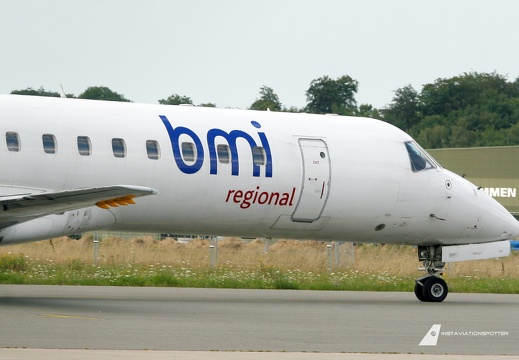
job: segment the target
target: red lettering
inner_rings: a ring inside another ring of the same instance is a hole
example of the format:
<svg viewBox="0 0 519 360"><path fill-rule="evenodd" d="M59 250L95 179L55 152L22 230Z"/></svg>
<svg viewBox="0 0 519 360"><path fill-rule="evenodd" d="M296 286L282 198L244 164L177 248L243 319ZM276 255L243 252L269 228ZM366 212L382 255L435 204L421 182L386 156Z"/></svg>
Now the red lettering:
<svg viewBox="0 0 519 360"><path fill-rule="evenodd" d="M291 195L289 206L292 206L293 204L294 197L295 195L296 189L297 188L293 187L292 192L292 197Z"/></svg>
<svg viewBox="0 0 519 360"><path fill-rule="evenodd" d="M283 206L293 206L293 202L296 194L296 187L293 187L291 193L287 192L283 193L277 192L265 192L267 191L260 192L260 186L256 186L256 190L250 190L246 191L229 189L226 196L225 202L233 202L239 204L240 208L245 209L249 208L254 204L258 204L263 205L263 204Z"/></svg>
<svg viewBox="0 0 519 360"><path fill-rule="evenodd" d="M288 204L289 198L289 194L287 193L283 193L279 203L279 205L284 206L286 206Z"/></svg>
<svg viewBox="0 0 519 360"><path fill-rule="evenodd" d="M260 204L264 204L268 201L269 197L269 194L267 192L263 192L259 195L258 202Z"/></svg>
<svg viewBox="0 0 519 360"><path fill-rule="evenodd" d="M240 206L240 207L245 209L246 208L250 207L251 203L249 201L253 196L254 195L254 191L248 191L244 193L244 199Z"/></svg>
<svg viewBox="0 0 519 360"><path fill-rule="evenodd" d="M271 192L270 198L268 204L270 205L274 199L275 197L275 200L274 205L278 205L278 203L280 195L278 192L273 192L272 194Z"/></svg>
<svg viewBox="0 0 519 360"><path fill-rule="evenodd" d="M235 192L235 190L229 190L228 193L227 197L225 201L226 202L228 202L230 197L233 192Z"/></svg>
<svg viewBox="0 0 519 360"><path fill-rule="evenodd" d="M239 190L237 190L234 195L233 200L235 203L239 203L240 202L242 197L243 197L243 191Z"/></svg>
<svg viewBox="0 0 519 360"><path fill-rule="evenodd" d="M258 194L258 192L256 191L254 196L253 203L256 203L257 198ZM256 186L256 190L259 190L259 186Z"/></svg>

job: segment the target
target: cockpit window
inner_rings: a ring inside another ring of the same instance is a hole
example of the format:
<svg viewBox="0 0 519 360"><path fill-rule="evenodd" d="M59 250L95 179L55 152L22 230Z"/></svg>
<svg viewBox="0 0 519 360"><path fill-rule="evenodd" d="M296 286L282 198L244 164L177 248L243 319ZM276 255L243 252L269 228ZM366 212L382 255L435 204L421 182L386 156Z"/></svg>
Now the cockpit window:
<svg viewBox="0 0 519 360"><path fill-rule="evenodd" d="M420 172L418 171L433 169L437 167L433 160L428 155L419 145L412 141L405 143L407 151L409 155L410 160L413 173L414 172Z"/></svg>

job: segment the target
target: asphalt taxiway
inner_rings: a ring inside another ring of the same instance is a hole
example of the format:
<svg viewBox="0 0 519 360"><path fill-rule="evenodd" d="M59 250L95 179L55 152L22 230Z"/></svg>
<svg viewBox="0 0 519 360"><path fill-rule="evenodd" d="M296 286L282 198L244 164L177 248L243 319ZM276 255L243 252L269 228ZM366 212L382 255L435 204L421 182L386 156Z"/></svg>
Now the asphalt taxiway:
<svg viewBox="0 0 519 360"><path fill-rule="evenodd" d="M87 349L109 353L115 349L121 354L130 350L145 351L152 360L152 352L163 356L172 351L190 354L186 359L197 359L208 351L217 358L216 354L257 354L277 352L306 355L318 353L341 356L345 353L390 354L428 354L519 355L519 295L471 294L450 293L444 303L421 303L410 293L346 292L314 291L210 289L104 287L0 285L0 359L9 352L12 359L19 349ZM420 342L434 324L441 324L436 345L420 346Z"/></svg>

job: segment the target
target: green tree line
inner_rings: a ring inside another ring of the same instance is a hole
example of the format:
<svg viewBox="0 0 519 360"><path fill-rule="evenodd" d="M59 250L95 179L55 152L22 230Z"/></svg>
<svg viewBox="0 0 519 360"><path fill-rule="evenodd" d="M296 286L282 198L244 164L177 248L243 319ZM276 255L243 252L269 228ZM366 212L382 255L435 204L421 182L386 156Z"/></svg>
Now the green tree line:
<svg viewBox="0 0 519 360"><path fill-rule="evenodd" d="M395 95L392 101L386 108L381 110L382 119L399 127L410 134L423 146L429 148L471 147L478 146L519 145L519 78L512 82L508 81L506 77L495 73L479 73L473 72L445 79L438 79L433 83L424 85L420 93L411 86L407 86L395 91Z"/></svg>
<svg viewBox="0 0 519 360"><path fill-rule="evenodd" d="M346 75L333 79L327 76L312 80L305 93L308 104L301 108L284 106L273 89L265 85L260 88L258 97L252 103L248 109L293 112L301 112L321 114L332 113L342 115L357 116L377 118L390 123L409 133L425 148L439 148L510 145L519 145L519 77L514 81L509 81L506 76L495 73L483 73L471 72L448 78L441 78L431 83L425 84L419 92L410 85L397 89L391 102L381 109L377 109L369 104L357 104L355 97L358 90L358 81ZM102 86L88 87L78 98L114 101L130 101L120 94ZM186 104L193 104L192 98L184 95L173 94L166 98L157 101L161 104L173 105ZM49 92L42 88L36 90L29 88L24 90L13 90L13 94L48 96L61 96L56 92ZM215 103L204 103L197 106L216 107ZM74 97L73 93L66 97Z"/></svg>

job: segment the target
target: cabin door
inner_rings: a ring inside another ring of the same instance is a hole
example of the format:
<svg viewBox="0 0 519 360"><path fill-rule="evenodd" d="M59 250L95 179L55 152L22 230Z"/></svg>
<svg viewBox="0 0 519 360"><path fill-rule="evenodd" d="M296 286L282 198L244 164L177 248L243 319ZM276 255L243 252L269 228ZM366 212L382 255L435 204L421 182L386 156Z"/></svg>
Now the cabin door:
<svg viewBox="0 0 519 360"><path fill-rule="evenodd" d="M291 217L292 221L299 222L312 222L319 219L323 211L327 201L330 187L330 177L331 175L329 153L326 143L320 139L310 139L300 138L299 144L302 157L303 171L303 177L299 199L295 209Z"/></svg>

